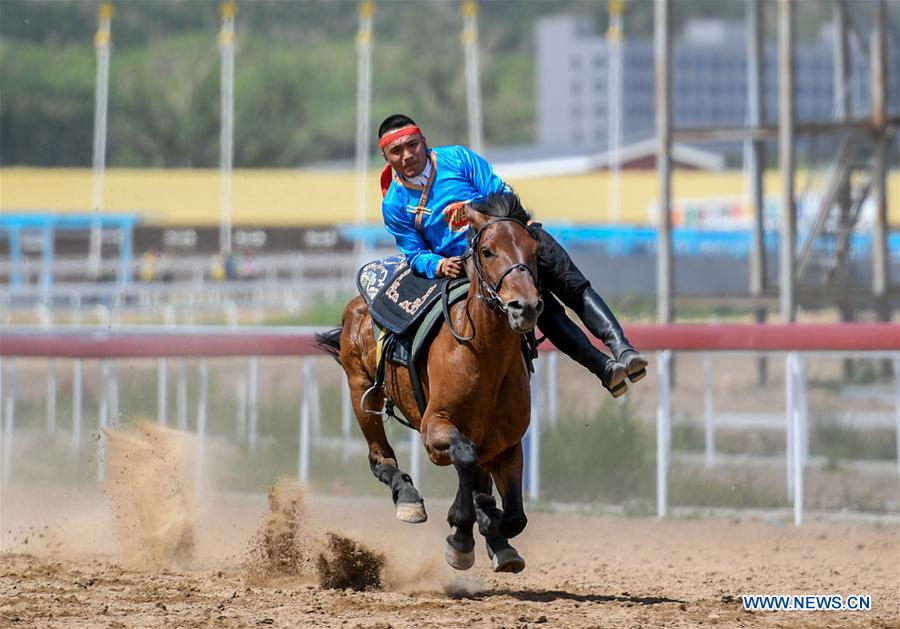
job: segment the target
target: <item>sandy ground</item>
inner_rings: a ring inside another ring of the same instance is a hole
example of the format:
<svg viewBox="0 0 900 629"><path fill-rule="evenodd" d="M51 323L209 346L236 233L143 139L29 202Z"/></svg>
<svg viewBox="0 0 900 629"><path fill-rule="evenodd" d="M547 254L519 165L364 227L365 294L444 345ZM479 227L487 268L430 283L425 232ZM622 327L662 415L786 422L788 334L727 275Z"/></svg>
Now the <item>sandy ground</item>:
<svg viewBox="0 0 900 629"><path fill-rule="evenodd" d="M656 520L532 512L528 529L513 542L528 562L522 574L493 574L481 544L475 567L464 573L453 571L443 561L446 503L428 502L430 521L415 526L397 521L386 490L383 499L306 496L297 482L282 479L267 496L210 491L195 495L190 437L148 425L109 437L106 482L102 487L5 486L0 497L0 627L223 627L280 626L417 627L426 626L691 627L701 625L764 627L900 627L900 525L895 518L874 523L813 521L799 528L767 518ZM873 608L865 612L745 612L740 605L741 594L870 594ZM344 551L324 562L330 575L348 573L381 587L364 591L324 588L320 563L330 533L338 533L363 545L343 544ZM369 570L382 556L384 571Z"/></svg>
<svg viewBox="0 0 900 629"><path fill-rule="evenodd" d="M383 591L326 590L318 586L314 571L302 565L295 576L270 576L253 568L254 537L267 516L263 497L221 495L195 520L196 550L187 565L162 567L129 560L115 540L115 519L104 498L59 491L32 490L3 493L3 553L0 557L0 626L68 627L335 626L368 627L471 626L516 627L536 624L564 627L685 627L701 625L764 627L900 627L900 543L897 526L815 522L799 528L762 520L659 520L533 513L528 527L515 543L529 564L521 575L494 575L480 547L475 567L466 573L455 572L442 562L445 504L430 504L430 522L415 526L395 521L389 500L311 498L305 506L310 515L304 534L312 541L327 530L340 530L387 557ZM757 593L870 594L874 608L867 612L744 612L739 595ZM56 518L38 517L54 511Z"/></svg>

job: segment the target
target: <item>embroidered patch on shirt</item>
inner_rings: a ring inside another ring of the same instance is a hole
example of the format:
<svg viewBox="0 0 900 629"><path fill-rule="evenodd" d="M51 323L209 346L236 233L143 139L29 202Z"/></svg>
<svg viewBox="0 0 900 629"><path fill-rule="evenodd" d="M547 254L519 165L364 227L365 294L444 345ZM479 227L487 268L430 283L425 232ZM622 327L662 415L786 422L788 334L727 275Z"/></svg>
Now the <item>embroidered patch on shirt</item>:
<svg viewBox="0 0 900 629"><path fill-rule="evenodd" d="M448 225L453 232L457 232L464 231L468 226L468 219L466 211L467 202L456 202L447 205L443 211L443 216Z"/></svg>

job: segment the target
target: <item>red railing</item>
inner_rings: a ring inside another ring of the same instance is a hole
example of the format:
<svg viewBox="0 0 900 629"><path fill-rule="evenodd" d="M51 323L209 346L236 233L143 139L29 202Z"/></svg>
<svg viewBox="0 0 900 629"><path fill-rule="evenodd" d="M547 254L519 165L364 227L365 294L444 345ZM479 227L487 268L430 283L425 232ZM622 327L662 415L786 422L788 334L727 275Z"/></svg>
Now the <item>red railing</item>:
<svg viewBox="0 0 900 629"><path fill-rule="evenodd" d="M286 328L200 329L131 330L124 328L103 331L43 330L0 331L0 356L82 358L148 358L177 356L198 357L255 356L297 356L323 353L316 345L313 331ZM900 351L900 323L850 323L844 324L689 324L627 326L626 333L633 344L642 350L707 351ZM546 343L540 348L552 350L552 346Z"/></svg>

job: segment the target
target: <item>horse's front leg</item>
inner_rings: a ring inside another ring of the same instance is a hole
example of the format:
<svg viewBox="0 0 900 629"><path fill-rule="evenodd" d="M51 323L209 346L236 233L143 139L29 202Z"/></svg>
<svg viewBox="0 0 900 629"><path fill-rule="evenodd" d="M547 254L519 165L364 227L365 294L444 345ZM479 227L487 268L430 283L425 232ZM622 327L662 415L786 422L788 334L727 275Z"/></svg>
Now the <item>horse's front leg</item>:
<svg viewBox="0 0 900 629"><path fill-rule="evenodd" d="M495 572L521 572L525 567L525 561L519 554L499 532L499 524L503 514L502 510L497 507L496 500L493 495L493 483L490 475L482 466L476 469L474 500L479 531L485 539L488 554Z"/></svg>
<svg viewBox="0 0 900 629"><path fill-rule="evenodd" d="M498 533L507 539L511 539L523 531L527 523L527 518L524 512L522 488L523 466L523 455L521 441L504 451L490 462L489 469L502 499L503 507L503 513L498 524Z"/></svg>
<svg viewBox="0 0 900 629"><path fill-rule="evenodd" d="M445 558L452 567L459 570L468 570L474 563L474 546L473 527L476 521L476 516L473 495L478 458L476 448L448 419L441 417L427 417L423 419L426 447L432 461L439 465L453 464L457 471L459 483L457 495L448 512L447 520L451 527L455 527L454 532L447 537L447 546L445 550Z"/></svg>

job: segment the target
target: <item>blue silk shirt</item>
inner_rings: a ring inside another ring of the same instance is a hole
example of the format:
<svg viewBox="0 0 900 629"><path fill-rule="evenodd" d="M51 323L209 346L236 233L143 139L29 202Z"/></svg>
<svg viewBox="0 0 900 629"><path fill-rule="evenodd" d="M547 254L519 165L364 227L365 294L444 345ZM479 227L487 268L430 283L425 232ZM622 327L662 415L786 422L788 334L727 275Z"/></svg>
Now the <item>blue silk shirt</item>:
<svg viewBox="0 0 900 629"><path fill-rule="evenodd" d="M434 179L425 201L419 205L425 187L414 185L395 176L383 200L382 209L385 225L415 273L434 278L441 258L462 255L466 250L466 231L468 227L465 212L465 204L483 199L495 192L508 188L484 158L462 146L454 145L429 149L428 154L435 169Z"/></svg>

